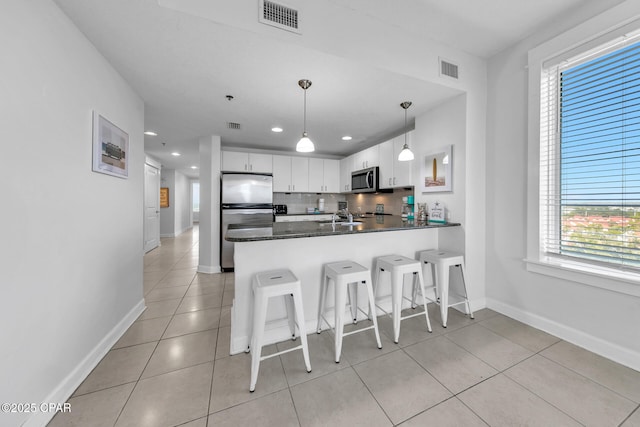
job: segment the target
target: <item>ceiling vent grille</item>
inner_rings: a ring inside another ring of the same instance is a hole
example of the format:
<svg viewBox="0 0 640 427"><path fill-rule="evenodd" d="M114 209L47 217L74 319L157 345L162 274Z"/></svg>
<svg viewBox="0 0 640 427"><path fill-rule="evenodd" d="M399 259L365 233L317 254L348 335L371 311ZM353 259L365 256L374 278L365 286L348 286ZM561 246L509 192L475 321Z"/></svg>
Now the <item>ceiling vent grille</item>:
<svg viewBox="0 0 640 427"><path fill-rule="evenodd" d="M299 34L300 34L299 21L299 12L292 8L267 0L260 0L259 22Z"/></svg>
<svg viewBox="0 0 640 427"><path fill-rule="evenodd" d="M228 129L236 130L240 130L241 129L241 125L238 123L231 122L227 122L227 125Z"/></svg>
<svg viewBox="0 0 640 427"><path fill-rule="evenodd" d="M449 77L457 80L459 77L458 69L458 65L451 62L447 60L440 58L440 75Z"/></svg>

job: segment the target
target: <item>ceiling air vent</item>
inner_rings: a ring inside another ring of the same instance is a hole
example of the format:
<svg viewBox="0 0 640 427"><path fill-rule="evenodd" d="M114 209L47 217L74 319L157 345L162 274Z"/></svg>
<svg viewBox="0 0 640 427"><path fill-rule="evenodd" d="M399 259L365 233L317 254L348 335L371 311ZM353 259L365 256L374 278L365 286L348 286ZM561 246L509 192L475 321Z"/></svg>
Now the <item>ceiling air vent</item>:
<svg viewBox="0 0 640 427"><path fill-rule="evenodd" d="M455 79L459 79L458 69L458 65L451 62L447 60L440 58L440 75L449 77Z"/></svg>
<svg viewBox="0 0 640 427"><path fill-rule="evenodd" d="M292 8L267 0L260 0L259 22L292 32L300 34L299 21L299 12Z"/></svg>
<svg viewBox="0 0 640 427"><path fill-rule="evenodd" d="M227 125L228 129L236 130L240 130L241 129L241 125L238 123L231 122L227 122Z"/></svg>

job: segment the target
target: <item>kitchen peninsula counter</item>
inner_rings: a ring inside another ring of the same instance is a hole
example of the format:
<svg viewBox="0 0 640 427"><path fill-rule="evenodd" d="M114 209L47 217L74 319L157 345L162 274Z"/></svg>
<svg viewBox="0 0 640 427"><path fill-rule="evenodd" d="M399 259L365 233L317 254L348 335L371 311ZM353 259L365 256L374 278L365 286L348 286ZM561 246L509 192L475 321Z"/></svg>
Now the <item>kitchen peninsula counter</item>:
<svg viewBox="0 0 640 427"><path fill-rule="evenodd" d="M436 228L460 226L460 223L448 223L444 224L428 222L410 221L395 215L377 215L373 216L353 218L360 224L354 225L340 225L347 220L337 220L334 225L331 221L311 221L277 222L259 227L252 225L230 225L225 238L232 242L243 242L269 240L313 237L378 232L422 229L427 228Z"/></svg>
<svg viewBox="0 0 640 427"><path fill-rule="evenodd" d="M369 268L375 278L374 265L376 257L394 254L414 258L419 251L439 248L439 242L464 241L463 228L457 223L443 224L403 221L400 216L385 215L353 219L362 223L354 226L308 221L275 223L261 226L230 226L225 238L234 243L234 265L235 293L231 314L230 354L235 354L246 351L248 345L253 308L252 280L256 273L283 268L291 270L301 281L305 325L301 327L307 334L316 330L318 304L324 264L338 261L351 260ZM267 321L273 321L265 331L265 342L270 343L291 339L285 315L284 299L276 298L269 301ZM391 295L389 280L386 273L381 276L377 296ZM360 291L357 298L359 306L366 307L366 292ZM390 299L383 299L378 303L390 312ZM333 305L333 291L328 294L327 305L329 310ZM410 296L412 286L405 286L405 295Z"/></svg>

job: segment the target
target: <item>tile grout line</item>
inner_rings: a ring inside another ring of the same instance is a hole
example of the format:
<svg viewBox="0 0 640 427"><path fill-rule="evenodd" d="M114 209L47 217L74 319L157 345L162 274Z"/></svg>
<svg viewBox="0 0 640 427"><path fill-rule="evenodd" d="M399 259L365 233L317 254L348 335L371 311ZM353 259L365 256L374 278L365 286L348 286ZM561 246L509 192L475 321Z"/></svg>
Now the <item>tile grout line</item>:
<svg viewBox="0 0 640 427"><path fill-rule="evenodd" d="M164 329L164 330L160 337L156 342L156 344L148 359L140 373L137 380L136 379L135 384L121 409L118 414L114 423L114 427L117 424L123 413L133 394L141 380L141 378L148 366L150 361L155 353L158 347L163 335L165 334L167 329L171 323L171 322L175 316L175 310L174 313ZM168 275L173 268L173 265L163 277L161 280ZM181 303L184 296L184 294L179 303L178 304L178 308ZM160 281L153 287L150 291L154 289ZM191 286L192 279L189 286ZM146 306L146 300L145 302L145 308ZM170 372L175 372L175 370L174 370ZM144 270L143 273L144 276ZM195 274L194 277L195 279ZM177 306L176 309L177 311Z"/></svg>

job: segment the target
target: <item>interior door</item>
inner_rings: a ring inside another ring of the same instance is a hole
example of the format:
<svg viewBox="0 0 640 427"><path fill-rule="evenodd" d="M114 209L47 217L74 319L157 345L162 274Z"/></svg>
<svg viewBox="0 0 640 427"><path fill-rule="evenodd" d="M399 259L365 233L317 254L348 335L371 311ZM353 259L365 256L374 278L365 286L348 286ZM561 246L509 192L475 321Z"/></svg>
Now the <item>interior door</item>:
<svg viewBox="0 0 640 427"><path fill-rule="evenodd" d="M144 204L145 210L144 215L144 251L145 253L159 246L160 238L160 223L159 219L160 205L160 173L159 169L149 164L145 164L145 169Z"/></svg>

